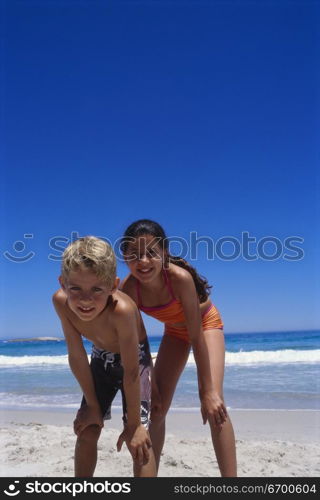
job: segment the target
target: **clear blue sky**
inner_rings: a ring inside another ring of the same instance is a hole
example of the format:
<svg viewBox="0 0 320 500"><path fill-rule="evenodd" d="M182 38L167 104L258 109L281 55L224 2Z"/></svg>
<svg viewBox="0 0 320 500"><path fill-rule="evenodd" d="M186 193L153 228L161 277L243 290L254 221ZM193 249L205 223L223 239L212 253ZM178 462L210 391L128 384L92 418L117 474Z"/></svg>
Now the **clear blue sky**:
<svg viewBox="0 0 320 500"><path fill-rule="evenodd" d="M319 158L319 39L315 36L319 19L319 2L262 1L258 2L206 1L11 1L2 1L1 78L1 95L5 102L1 114L3 173L1 216L3 227L1 249L1 338L61 335L61 329L51 304L51 296L58 286L59 262L48 258L49 254L59 255L48 247L50 239L59 236L69 239L73 232L103 236L115 241L132 220L151 217L161 223L169 236L188 238L191 231L216 241L225 236L240 239L244 230L258 240L271 235L283 242L289 235L302 238L303 259L291 262L284 259L247 261L241 256L235 260L207 259L204 247L200 245L197 260L192 263L214 286L212 298L223 314L226 333L319 328L319 247L319 212L316 199L319 186L316 169ZM163 325L147 318L148 334L161 334ZM4 251L21 260L32 251L34 256L22 263L7 260ZM128 270L119 262L118 273L122 279ZM265 253L273 254L274 248L271 243L264 246ZM232 253L232 244L225 243L225 253Z"/></svg>

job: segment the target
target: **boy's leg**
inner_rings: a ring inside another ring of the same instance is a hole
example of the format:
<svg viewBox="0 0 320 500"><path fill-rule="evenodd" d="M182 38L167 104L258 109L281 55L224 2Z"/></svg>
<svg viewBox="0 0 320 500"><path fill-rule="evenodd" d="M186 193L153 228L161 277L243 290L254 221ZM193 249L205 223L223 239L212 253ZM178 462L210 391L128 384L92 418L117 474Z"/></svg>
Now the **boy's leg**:
<svg viewBox="0 0 320 500"><path fill-rule="evenodd" d="M96 425L92 425L85 428L77 439L75 449L75 477L91 477L93 476L97 461L97 444L101 431L100 427Z"/></svg>
<svg viewBox="0 0 320 500"><path fill-rule="evenodd" d="M165 335L162 340L158 353L154 369L154 374L160 395L161 401L161 409L156 415L152 415L150 429L150 434L157 467L159 467L161 452L164 444L165 434L165 421L166 415L170 407L171 403L177 383L187 361L190 350L190 345L182 340Z"/></svg>
<svg viewBox="0 0 320 500"><path fill-rule="evenodd" d="M83 430L77 438L75 449L75 477L93 476L97 461L97 443L102 429L96 425L90 425ZM99 403L102 416L108 420L111 418L110 412L111 408L111 404L118 390L112 378L106 368L105 359L98 357L99 352L105 353L95 348L95 352L91 360L90 366L95 388L97 398ZM81 407L87 404L83 396Z"/></svg>

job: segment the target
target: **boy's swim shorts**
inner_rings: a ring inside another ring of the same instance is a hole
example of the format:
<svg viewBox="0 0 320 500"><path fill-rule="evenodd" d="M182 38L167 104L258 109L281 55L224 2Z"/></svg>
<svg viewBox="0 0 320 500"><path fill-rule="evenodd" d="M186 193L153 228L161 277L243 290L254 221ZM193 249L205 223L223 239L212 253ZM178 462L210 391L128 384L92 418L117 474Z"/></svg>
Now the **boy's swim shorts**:
<svg viewBox="0 0 320 500"><path fill-rule="evenodd" d="M124 424L127 422L127 408L123 384L123 377L124 371L121 362L120 354L102 350L93 345L92 350L90 367L94 382L96 394L104 420L111 420L111 405L119 389L122 395L123 417ZM148 429L149 424L151 405L151 358L148 339L139 344L139 363L141 404L140 405L141 423ZM80 406L83 407L86 403L84 395Z"/></svg>

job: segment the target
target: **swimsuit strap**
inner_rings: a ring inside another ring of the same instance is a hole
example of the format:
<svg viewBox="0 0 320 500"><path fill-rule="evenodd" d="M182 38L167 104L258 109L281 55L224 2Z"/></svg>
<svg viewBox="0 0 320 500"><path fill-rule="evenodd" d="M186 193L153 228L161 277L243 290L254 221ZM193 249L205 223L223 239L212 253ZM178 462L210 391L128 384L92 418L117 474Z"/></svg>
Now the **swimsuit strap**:
<svg viewBox="0 0 320 500"><path fill-rule="evenodd" d="M167 272L166 269L163 270L165 282L166 283L170 293L172 299L175 299L175 296L173 290L172 285Z"/></svg>
<svg viewBox="0 0 320 500"><path fill-rule="evenodd" d="M176 300L175 297L171 283L171 282L167 273L165 269L163 271L165 283L167 286L169 290L171 297L172 300ZM140 288L140 284L139 280L136 279L136 290L138 302L138 308L144 308L143 304L142 306L141 292Z"/></svg>

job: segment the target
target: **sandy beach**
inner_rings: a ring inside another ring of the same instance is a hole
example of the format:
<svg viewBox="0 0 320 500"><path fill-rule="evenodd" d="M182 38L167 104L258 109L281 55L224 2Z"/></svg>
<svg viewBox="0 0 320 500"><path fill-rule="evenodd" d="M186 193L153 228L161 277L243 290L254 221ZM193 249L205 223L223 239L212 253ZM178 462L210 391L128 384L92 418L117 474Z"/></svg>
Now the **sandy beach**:
<svg viewBox="0 0 320 500"><path fill-rule="evenodd" d="M320 477L320 411L296 410L232 410L230 414L235 428L238 465L238 475L242 477ZM33 476L42 477L59 476L72 477L75 436L72 430L74 412L16 411L7 411L0 412L1 428L1 464L0 475L6 477L24 477ZM199 412L170 412L167 421L167 436L159 473L160 477L219 477L219 472L212 448L209 427L202 424ZM120 413L114 412L112 420L105 425L98 446L98 461L95 477L132 477L131 457L125 446L119 454L116 450L116 442L122 426Z"/></svg>

